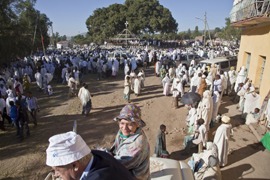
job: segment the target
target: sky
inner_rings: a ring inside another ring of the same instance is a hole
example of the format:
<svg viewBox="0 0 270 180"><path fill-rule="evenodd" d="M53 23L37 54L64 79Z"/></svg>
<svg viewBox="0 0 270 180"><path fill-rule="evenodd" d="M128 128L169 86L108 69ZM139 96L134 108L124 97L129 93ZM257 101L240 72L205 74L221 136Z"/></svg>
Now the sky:
<svg viewBox="0 0 270 180"><path fill-rule="evenodd" d="M126 0L37 0L35 7L38 10L42 13L46 14L49 19L53 22L53 33L58 32L61 36L65 35L69 36L73 36L78 34L87 32L86 24L85 23L88 17L93 14L94 10L98 8L107 7L112 4L116 3L123 4ZM225 26L225 18L229 16L231 8L232 8L233 0L159 0L160 4L167 8L171 11L172 15L178 24L178 31L186 31L189 29L194 30L197 25L200 31L204 29L204 24L202 20L206 11L208 24L210 29L213 29L217 27L221 28Z"/></svg>

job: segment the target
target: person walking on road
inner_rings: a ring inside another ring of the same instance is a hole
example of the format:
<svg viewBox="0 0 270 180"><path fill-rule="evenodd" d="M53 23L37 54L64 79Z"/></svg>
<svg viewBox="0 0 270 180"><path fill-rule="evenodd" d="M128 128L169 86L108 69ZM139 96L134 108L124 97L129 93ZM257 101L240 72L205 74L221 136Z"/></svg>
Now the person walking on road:
<svg viewBox="0 0 270 180"><path fill-rule="evenodd" d="M26 98L27 108L31 117L32 117L34 125L36 126L37 124L37 113L39 110L38 104L37 102L37 98L32 96L32 92L28 92L28 97Z"/></svg>
<svg viewBox="0 0 270 180"><path fill-rule="evenodd" d="M83 85L80 89L78 95L79 99L81 100L82 106L82 115L83 115L87 116L91 110L92 106L92 104L91 97L92 97L88 89L87 90L88 86L88 84L87 86L84 82Z"/></svg>
<svg viewBox="0 0 270 180"><path fill-rule="evenodd" d="M217 128L214 138L214 140L213 142L217 145L218 149L218 153L219 161L221 167L226 165L228 162L229 143L230 136L232 132L232 126L230 123L230 118L226 116L223 116L221 122L222 120L222 124Z"/></svg>

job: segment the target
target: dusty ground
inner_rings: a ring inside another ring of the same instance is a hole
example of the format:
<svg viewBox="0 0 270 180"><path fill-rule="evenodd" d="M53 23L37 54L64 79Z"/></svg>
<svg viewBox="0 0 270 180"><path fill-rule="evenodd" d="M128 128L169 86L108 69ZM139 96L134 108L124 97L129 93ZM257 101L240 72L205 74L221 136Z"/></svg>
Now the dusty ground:
<svg viewBox="0 0 270 180"><path fill-rule="evenodd" d="M30 124L31 136L27 138L22 142L18 142L15 136L15 129L9 127L7 132L0 132L0 179L10 180L13 179L44 179L50 168L45 165L45 160L46 156L45 152L48 145L48 138L54 134L66 132L72 130L74 120L78 120L78 132L85 140L90 147L111 147L118 128L117 123L112 120L120 111L125 104L123 97L123 76L121 73L118 78L113 78L97 81L94 75L88 75L82 79L89 84L90 92L95 96L92 98L93 108L89 117L84 117L80 115L81 109L79 98L67 98L68 87L62 85L54 86L54 94L51 98L36 91L41 109L38 115L39 119L37 128ZM146 86L139 97L131 96L132 102L140 106L142 110L142 118L148 125L144 128L149 140L152 154L154 147L156 134L160 124L165 124L169 133L167 136L167 146L172 158L179 160L188 160L189 156L184 156L181 151L184 134L183 129L185 126L184 122L187 112L186 108L182 106L178 109L172 109L172 98L163 96L160 79L153 75L153 68L146 71ZM232 117L235 131L230 146L232 152L229 158L229 163L226 167L222 169L223 180L246 179L269 179L270 173L268 169L270 160L270 152L264 149L260 144L256 144L256 139L247 126L243 124L235 105L231 102L229 98L225 97L220 108L221 112L226 114Z"/></svg>

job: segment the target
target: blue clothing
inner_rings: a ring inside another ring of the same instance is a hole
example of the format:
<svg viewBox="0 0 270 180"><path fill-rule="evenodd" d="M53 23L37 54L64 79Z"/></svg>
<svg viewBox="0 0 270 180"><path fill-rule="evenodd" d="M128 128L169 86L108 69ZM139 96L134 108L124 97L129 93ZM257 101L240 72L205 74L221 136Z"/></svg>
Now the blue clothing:
<svg viewBox="0 0 270 180"><path fill-rule="evenodd" d="M17 117L18 119L18 113L17 108L14 104L12 107L11 105L10 112L10 117L14 123L15 120L16 122Z"/></svg>
<svg viewBox="0 0 270 180"><path fill-rule="evenodd" d="M91 158L91 159L83 173L80 178L80 180L84 180L88 175L91 167L93 163L93 158Z"/></svg>
<svg viewBox="0 0 270 180"><path fill-rule="evenodd" d="M92 160L90 162L86 168L81 178L81 180L117 180L133 180L134 178L128 170L119 162L111 155L103 151L93 150L91 152L93 156Z"/></svg>

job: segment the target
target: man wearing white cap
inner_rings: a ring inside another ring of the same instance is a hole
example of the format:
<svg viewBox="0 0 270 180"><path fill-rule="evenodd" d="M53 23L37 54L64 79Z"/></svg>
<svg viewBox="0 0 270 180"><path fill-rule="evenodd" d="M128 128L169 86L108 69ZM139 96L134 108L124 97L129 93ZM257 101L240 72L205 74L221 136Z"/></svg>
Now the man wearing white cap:
<svg viewBox="0 0 270 180"><path fill-rule="evenodd" d="M232 126L230 123L230 118L226 116L223 116L221 122L222 120L222 124L217 128L215 135L214 140L213 142L217 145L218 149L218 154L219 162L220 166L224 166L227 164L228 160L229 142L230 136L232 132Z"/></svg>
<svg viewBox="0 0 270 180"><path fill-rule="evenodd" d="M55 172L55 176L65 180L105 180L118 179L120 180L133 179L130 172L112 156L106 152L94 150L91 151L84 141L81 136L73 132L68 132L66 133L60 134L53 136L49 139L49 145L46 151L47 156L46 163L47 165L52 167Z"/></svg>

